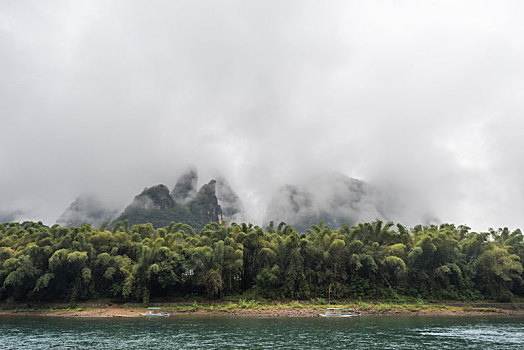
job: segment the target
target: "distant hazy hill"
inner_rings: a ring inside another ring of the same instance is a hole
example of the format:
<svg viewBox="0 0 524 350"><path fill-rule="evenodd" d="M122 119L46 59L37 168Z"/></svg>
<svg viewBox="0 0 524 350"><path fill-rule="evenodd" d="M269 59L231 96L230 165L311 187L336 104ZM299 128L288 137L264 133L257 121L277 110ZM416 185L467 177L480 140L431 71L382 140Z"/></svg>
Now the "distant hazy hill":
<svg viewBox="0 0 524 350"><path fill-rule="evenodd" d="M316 177L305 183L297 185L287 185L282 187L273 195L266 212L265 222L273 221L277 224L282 221L293 226L299 231L303 231L322 220L327 225L334 228L346 223L351 226L359 222L371 221L377 219L388 219L388 210L390 206L376 189L362 181L354 179L339 173L330 173Z"/></svg>
<svg viewBox="0 0 524 350"><path fill-rule="evenodd" d="M109 208L97 198L93 196L86 195L78 197L62 214L57 220L58 225L67 227L80 226L84 223L88 223L95 227L101 226L105 222L109 222L118 214L117 210Z"/></svg>

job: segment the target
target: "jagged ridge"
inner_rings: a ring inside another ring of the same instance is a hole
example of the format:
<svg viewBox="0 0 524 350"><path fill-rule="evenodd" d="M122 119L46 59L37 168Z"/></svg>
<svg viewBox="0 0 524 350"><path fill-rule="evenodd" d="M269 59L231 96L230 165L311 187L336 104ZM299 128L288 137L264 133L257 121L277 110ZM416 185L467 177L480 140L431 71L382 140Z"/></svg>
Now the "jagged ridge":
<svg viewBox="0 0 524 350"><path fill-rule="evenodd" d="M222 210L218 202L216 195L216 181L212 180L207 184L203 185L198 192L196 191L197 177L196 169L192 168L180 177L171 193L165 185L157 185L146 189L136 197L133 201L115 221L119 221L128 220L129 224L132 225L151 222L155 228L167 226L172 222L182 222L190 225L199 230L210 222L222 223Z"/></svg>
<svg viewBox="0 0 524 350"><path fill-rule="evenodd" d="M155 228L167 226L172 222L179 222L191 225L198 230L210 222L222 223L223 218L222 203L224 206L227 219L240 218L243 207L241 200L234 192L223 177L219 177L218 181L212 180L197 191L198 174L196 168L190 168L179 177L171 193L166 185L161 184L146 188L134 198L132 202L118 216L118 211L109 209L93 196L82 196L76 199L64 212L56 222L65 227L77 226L88 223L94 226L100 226L109 221L113 225L119 221L128 220L129 225L133 225L151 222Z"/></svg>

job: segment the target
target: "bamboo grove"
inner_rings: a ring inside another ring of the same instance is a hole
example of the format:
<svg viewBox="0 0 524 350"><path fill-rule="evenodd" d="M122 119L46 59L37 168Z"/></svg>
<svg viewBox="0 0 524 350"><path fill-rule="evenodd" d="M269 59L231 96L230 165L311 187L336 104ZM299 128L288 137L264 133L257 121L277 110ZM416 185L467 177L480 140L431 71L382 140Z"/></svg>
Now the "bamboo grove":
<svg viewBox="0 0 524 350"><path fill-rule="evenodd" d="M376 221L351 227L344 225L334 231L321 223L301 233L284 223L274 226L272 222L265 230L250 224L233 224L226 226L210 223L197 233L189 225L172 223L167 227L156 229L150 224L142 224L131 227L125 222L116 224L112 230L93 228L86 223L80 227L67 228L56 225L48 227L39 222L0 224L0 300L11 302L79 301L105 298L144 302L197 297L219 299L225 296L248 294L273 299L328 299L365 299L410 297L434 300L494 300L505 301L524 296L523 270L524 248L523 235L520 230L510 231L505 228L482 233L472 232L468 227L445 224L438 226L418 226L408 229L401 225Z"/></svg>

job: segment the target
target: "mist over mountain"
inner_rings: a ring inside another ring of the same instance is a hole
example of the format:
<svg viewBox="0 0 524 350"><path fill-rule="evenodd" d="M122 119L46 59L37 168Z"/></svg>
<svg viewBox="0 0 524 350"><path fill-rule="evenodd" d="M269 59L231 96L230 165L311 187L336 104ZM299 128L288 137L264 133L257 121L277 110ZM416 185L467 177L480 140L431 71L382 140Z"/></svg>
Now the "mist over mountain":
<svg viewBox="0 0 524 350"><path fill-rule="evenodd" d="M12 210L6 211L8 210L4 210L0 211L0 223L13 222L17 221L19 216L23 215L23 212L19 210Z"/></svg>
<svg viewBox="0 0 524 350"><path fill-rule="evenodd" d="M191 167L183 174L179 178L176 183L176 184L171 193L171 197L179 204L183 204L189 201L195 197L197 193L197 188L198 176L196 168Z"/></svg>
<svg viewBox="0 0 524 350"><path fill-rule="evenodd" d="M335 229L344 224L354 225L360 222L369 222L377 219L399 221L409 218L403 211L405 207L401 199L395 196L392 192L339 173L326 173L310 179L303 183L283 186L275 192L268 206L265 217L264 222L273 221L277 224L282 221L293 226L299 231L303 231L322 221L328 226ZM430 215L419 216L420 223L433 223L437 221Z"/></svg>
<svg viewBox="0 0 524 350"><path fill-rule="evenodd" d="M74 200L71 204L61 215L57 220L57 224L67 227L80 226L84 223L88 223L95 227L99 227L105 222L109 222L118 214L118 210L110 208L99 199L91 195L83 195Z"/></svg>
<svg viewBox="0 0 524 350"><path fill-rule="evenodd" d="M243 202L239 196L235 192L224 177L221 176L217 178L216 185L216 195L218 202L222 209L222 213L224 218L227 222L242 222L246 221L245 208Z"/></svg>
<svg viewBox="0 0 524 350"><path fill-rule="evenodd" d="M416 218L414 222L424 224L437 223L438 221L431 211L420 208L407 212L405 200L390 188L384 188L335 172L330 172L317 175L301 183L283 185L274 192L267 208L263 221L254 224L267 225L271 220L277 224L283 221L302 232L321 221L334 229L343 224L355 225L360 222L369 222L377 219L407 222ZM198 170L192 167L182 174L171 191L167 186L160 184L146 188L133 199L122 212L110 208L94 196L82 196L76 199L64 212L56 222L64 226L79 226L85 222L95 226L100 226L105 222L115 223L126 220L132 225L151 222L154 227L164 227L173 222L179 222L191 225L198 230L210 222L248 222L243 202L224 177L220 176L198 188Z"/></svg>
<svg viewBox="0 0 524 350"><path fill-rule="evenodd" d="M187 206L204 183L216 178L216 197L225 215L262 225L273 194L285 183L296 188L282 189L284 203L290 195L299 203L319 199L304 183L320 170L339 172L379 189L377 205L366 204L373 194L356 195L358 188L350 193L363 209L351 212L350 219L383 214L395 207L392 219L412 226L437 216L442 222L465 224L479 231L494 227L524 227L524 161L523 47L522 43L524 2L511 0L491 1L335 1L287 0L282 2L262 1L155 1L95 0L79 2L61 1L0 1L0 165L0 219L7 221L41 221L51 226L79 194L89 193L121 212L143 188L165 183L176 205ZM194 163L203 182L198 184L193 173L178 186L174 185L183 168ZM217 174L225 177L243 204L242 216L234 211L240 206L223 189ZM283 218L324 213L331 206L311 207L303 203L297 215L285 214Z"/></svg>

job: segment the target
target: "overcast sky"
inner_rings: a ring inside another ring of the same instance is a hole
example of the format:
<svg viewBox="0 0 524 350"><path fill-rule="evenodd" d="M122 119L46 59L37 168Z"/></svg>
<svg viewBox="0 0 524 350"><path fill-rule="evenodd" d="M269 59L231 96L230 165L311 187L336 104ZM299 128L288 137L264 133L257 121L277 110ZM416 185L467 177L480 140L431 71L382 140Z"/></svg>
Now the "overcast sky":
<svg viewBox="0 0 524 350"><path fill-rule="evenodd" d="M171 189L178 175L190 165L198 166L201 184L217 174L223 174L244 201L253 221L261 220L272 192L282 184L302 181L322 171L337 171L362 180L395 189L414 206L426 205L442 222L464 223L478 230L501 226L524 227L524 3L520 1L194 1L0 1L0 214L23 219L38 219L51 225L78 194L93 193L116 205L124 205L145 187L164 182Z"/></svg>

